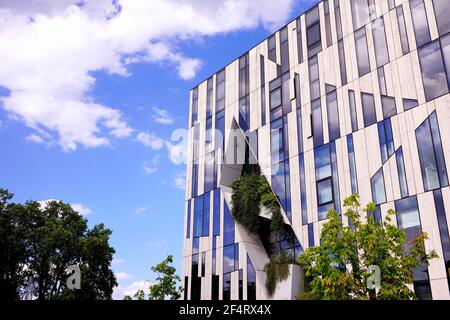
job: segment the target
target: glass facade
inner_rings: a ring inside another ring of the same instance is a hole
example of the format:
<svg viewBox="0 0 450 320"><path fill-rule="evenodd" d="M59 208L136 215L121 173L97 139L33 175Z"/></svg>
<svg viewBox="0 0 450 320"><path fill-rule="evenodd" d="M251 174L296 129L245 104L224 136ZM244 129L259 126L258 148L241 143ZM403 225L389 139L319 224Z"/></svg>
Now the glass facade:
<svg viewBox="0 0 450 320"><path fill-rule="evenodd" d="M398 224L411 240L422 228L421 221L435 232L426 247L442 252L436 263L413 270L414 279L413 288L420 299L450 299L449 280L450 246L448 221L450 194L448 177L450 150L449 132L450 44L449 1L445 0L346 0L323 0L231 63L192 88L190 98L186 203L185 207L184 285L190 287L185 293L185 299L255 300L267 298L258 273L265 269L260 261L266 261L276 252L286 252L296 258L307 248L321 243L319 237L323 223L330 208L342 214L342 199L359 192L362 198L376 203L376 209L368 214L380 223L388 208L395 208ZM256 166L265 177L281 206L284 222L296 233L287 237L271 238L264 231L259 235L261 242L247 243L244 229L235 224L231 212L231 182L245 171L242 164L231 162L229 154L231 150L246 150L247 157L255 156ZM233 138L235 128L246 139L241 143Z"/></svg>

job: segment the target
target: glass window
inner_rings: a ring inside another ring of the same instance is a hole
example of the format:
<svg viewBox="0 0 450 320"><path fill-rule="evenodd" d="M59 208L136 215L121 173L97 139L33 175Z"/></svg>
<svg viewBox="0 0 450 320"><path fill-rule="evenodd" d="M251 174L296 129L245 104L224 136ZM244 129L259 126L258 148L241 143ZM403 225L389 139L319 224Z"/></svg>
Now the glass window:
<svg viewBox="0 0 450 320"><path fill-rule="evenodd" d="M317 183L318 201L318 205L320 206L322 205L333 201L332 187L332 183L331 178L328 178L328 179L321 181Z"/></svg>
<svg viewBox="0 0 450 320"><path fill-rule="evenodd" d="M216 112L217 112L225 108L225 70L221 70L221 71L217 73L216 78Z"/></svg>
<svg viewBox="0 0 450 320"><path fill-rule="evenodd" d="M268 56L269 60L270 60L276 63L276 40L275 35L272 35L272 36L268 38Z"/></svg>
<svg viewBox="0 0 450 320"><path fill-rule="evenodd" d="M395 153L396 157L396 161L399 180L400 189L402 198L406 197L409 195L407 183L406 173L403 156L402 147L400 147Z"/></svg>
<svg viewBox="0 0 450 320"><path fill-rule="evenodd" d="M402 49L402 54L407 54L410 50L407 32L403 8L402 4L396 8L397 21L399 30Z"/></svg>
<svg viewBox="0 0 450 320"><path fill-rule="evenodd" d="M436 190L433 192L437 216L441 241L443 252L443 257L445 265L445 268L447 272L447 278L450 283L450 242L448 226L447 221L445 208L444 204L441 190Z"/></svg>
<svg viewBox="0 0 450 320"><path fill-rule="evenodd" d="M210 222L210 192L204 194L203 207L203 218L202 235L203 237L207 237L209 236Z"/></svg>
<svg viewBox="0 0 450 320"><path fill-rule="evenodd" d="M395 5L395 0L388 0L388 6L389 10L390 10L394 9Z"/></svg>
<svg viewBox="0 0 450 320"><path fill-rule="evenodd" d="M215 152L210 152L212 153L208 153L205 157L204 176L204 192L207 192L211 190L215 187L214 184L214 176L215 156Z"/></svg>
<svg viewBox="0 0 450 320"><path fill-rule="evenodd" d="M324 146L317 148L314 153L315 160L316 176L316 180L321 180L328 177L331 177L332 174L331 161L329 145L324 145Z"/></svg>
<svg viewBox="0 0 450 320"><path fill-rule="evenodd" d="M283 119L279 119L271 123L271 154L272 164L277 163L284 160L285 156L284 155L284 136L283 123Z"/></svg>
<svg viewBox="0 0 450 320"><path fill-rule="evenodd" d="M219 236L220 234L220 189L215 189L213 195L213 235L215 236Z"/></svg>
<svg viewBox="0 0 450 320"><path fill-rule="evenodd" d="M191 194L192 197L196 197L198 192L198 176L199 164L197 163L193 163L192 168L192 180L191 187L192 185Z"/></svg>
<svg viewBox="0 0 450 320"><path fill-rule="evenodd" d="M349 106L350 110L351 122L352 130L353 132L358 130L358 125L357 116L356 105L355 94L353 90L349 90L348 92L349 98Z"/></svg>
<svg viewBox="0 0 450 320"><path fill-rule="evenodd" d="M443 35L449 32L450 32L450 1L446 0L433 0L434 7L439 33L441 35Z"/></svg>
<svg viewBox="0 0 450 320"><path fill-rule="evenodd" d="M265 65L264 56L260 54L260 72L261 100L261 124L263 127L266 123L266 103L265 82Z"/></svg>
<svg viewBox="0 0 450 320"><path fill-rule="evenodd" d="M215 139L214 137L215 143L215 147L214 145L215 150L219 149L220 148L224 149L225 127L225 114L224 110L221 111L216 113L215 128Z"/></svg>
<svg viewBox="0 0 450 320"><path fill-rule="evenodd" d="M321 103L320 99L318 99L313 102L311 106L312 110L312 124L313 138L314 146L318 146L323 144L324 140L323 139L323 129L322 116Z"/></svg>
<svg viewBox="0 0 450 320"><path fill-rule="evenodd" d="M364 126L367 127L377 122L375 105L374 96L371 94L362 92L361 94L363 113Z"/></svg>
<svg viewBox="0 0 450 320"><path fill-rule="evenodd" d="M370 22L369 9L369 8L367 0L351 0L351 6L353 21L354 30L356 30Z"/></svg>
<svg viewBox="0 0 450 320"><path fill-rule="evenodd" d="M207 80L207 92L206 111L206 116L207 118L211 116L212 115L213 105L213 79L212 77Z"/></svg>
<svg viewBox="0 0 450 320"><path fill-rule="evenodd" d="M235 244L231 244L231 245L224 246L223 251L223 273L226 273L231 272L235 270Z"/></svg>
<svg viewBox="0 0 450 320"><path fill-rule="evenodd" d="M396 102L394 97L382 96L381 99L383 112L383 116L385 119L393 116L397 114L396 106Z"/></svg>
<svg viewBox="0 0 450 320"><path fill-rule="evenodd" d="M295 73L294 76L294 91L296 103L296 107L298 110L301 106L301 90L300 75L297 73Z"/></svg>
<svg viewBox="0 0 450 320"><path fill-rule="evenodd" d="M303 153L303 142L302 123L302 116L301 109L297 109L297 132L298 148L299 154L302 153Z"/></svg>
<svg viewBox="0 0 450 320"><path fill-rule="evenodd" d="M311 223L309 224L308 225L308 245L309 247L313 247L315 246L314 239L314 233L313 224Z"/></svg>
<svg viewBox="0 0 450 320"><path fill-rule="evenodd" d="M272 184L273 190L278 197L281 205L289 220L291 220L291 213L290 190L290 181L289 164L289 160L278 163L272 166Z"/></svg>
<svg viewBox="0 0 450 320"><path fill-rule="evenodd" d="M340 0L334 0L335 11L336 27L337 39L340 40L343 38L342 22L341 17L340 4Z"/></svg>
<svg viewBox="0 0 450 320"><path fill-rule="evenodd" d="M371 181L372 199L375 204L379 204L387 202L386 201L385 187L383 171L382 168L371 178Z"/></svg>
<svg viewBox="0 0 450 320"><path fill-rule="evenodd" d="M359 76L361 77L370 72L370 63L368 49L366 34L366 31L364 27L354 33L357 59L358 69Z"/></svg>
<svg viewBox="0 0 450 320"><path fill-rule="evenodd" d="M347 83L347 77L346 64L345 51L344 47L343 40L340 40L338 43L338 51L340 67L340 71L341 81L342 85L348 84Z"/></svg>
<svg viewBox="0 0 450 320"><path fill-rule="evenodd" d="M197 87L193 89L192 94L192 111L191 122L191 126L193 126L197 123L198 117L198 87Z"/></svg>
<svg viewBox="0 0 450 320"><path fill-rule="evenodd" d="M380 94L386 96L387 94L386 80L385 77L384 67L381 67L377 69L378 82L380 89Z"/></svg>
<svg viewBox="0 0 450 320"><path fill-rule="evenodd" d="M397 217L398 224L399 228L403 230L407 229L421 226L417 201L416 195L412 197L406 198L395 202L395 206ZM411 240L413 239L408 239Z"/></svg>
<svg viewBox="0 0 450 320"><path fill-rule="evenodd" d="M372 31L374 44L377 67L381 67L389 62L389 55L386 38L384 22L384 18L381 17L372 22Z"/></svg>
<svg viewBox="0 0 450 320"><path fill-rule="evenodd" d="M287 27L282 28L279 33L280 35L280 43L281 63L281 71L282 73L286 72L290 69L289 54L288 30Z"/></svg>
<svg viewBox="0 0 450 320"><path fill-rule="evenodd" d="M413 108L418 106L418 101L414 99L403 99L403 106L405 111Z"/></svg>
<svg viewBox="0 0 450 320"><path fill-rule="evenodd" d="M352 134L348 134L350 135L347 135L347 145L349 161L350 174L351 186L351 190L352 194L358 194L357 169L356 171L356 161L353 142L353 138Z"/></svg>
<svg viewBox="0 0 450 320"><path fill-rule="evenodd" d="M186 238L190 238L190 234L191 216L191 200L188 200L187 203L187 215L186 232Z"/></svg>
<svg viewBox="0 0 450 320"><path fill-rule="evenodd" d="M410 0L410 4L411 12L413 23L415 34L417 47L421 47L423 45L427 43L431 40L427 17L425 6L423 0Z"/></svg>
<svg viewBox="0 0 450 320"><path fill-rule="evenodd" d="M445 68L447 71L447 78L449 89L450 87L450 41L450 34L446 36L441 38L441 43L443 55L444 60Z"/></svg>
<svg viewBox="0 0 450 320"><path fill-rule="evenodd" d="M320 22L319 13L319 9L317 5L316 7L307 12L305 16L306 22L306 31L308 51L308 57L312 57L322 50L321 41Z"/></svg>
<svg viewBox="0 0 450 320"><path fill-rule="evenodd" d="M223 276L223 299L224 301L228 301L231 300L231 273L224 273Z"/></svg>
<svg viewBox="0 0 450 320"><path fill-rule="evenodd" d="M380 148L382 161L384 164L388 159L394 152L394 144L393 139L392 128L390 119L388 119L378 123L378 132L380 144Z"/></svg>
<svg viewBox="0 0 450 320"><path fill-rule="evenodd" d="M328 124L329 136L329 140L332 141L339 138L340 136L340 127L338 107L337 96L336 91L332 91L331 93L328 93L326 98L327 100L327 106Z"/></svg>
<svg viewBox="0 0 450 320"><path fill-rule="evenodd" d="M319 69L317 55L309 60L309 69L310 89L310 100L313 101L319 98L320 96L320 90L319 73Z"/></svg>
<svg viewBox="0 0 450 320"><path fill-rule="evenodd" d="M233 219L229 208L225 201L224 203L224 232L223 245L225 246L231 244L235 242L235 224Z"/></svg>
<svg viewBox="0 0 450 320"><path fill-rule="evenodd" d="M302 36L301 21L299 17L296 21L297 40L297 44L298 62L299 64L303 62L303 38Z"/></svg>
<svg viewBox="0 0 450 320"><path fill-rule="evenodd" d="M249 256L247 254L247 300L252 301L256 300L256 272L254 267Z"/></svg>
<svg viewBox="0 0 450 320"><path fill-rule="evenodd" d="M301 205L302 219L302 224L304 225L308 223L307 206L306 186L305 169L304 158L304 154L300 154L299 159L300 182Z"/></svg>
<svg viewBox="0 0 450 320"><path fill-rule="evenodd" d="M325 0L323 6L324 4L325 23L326 36L327 42L327 46L330 46L333 42L332 40L331 23L330 13L329 2L328 0Z"/></svg>
<svg viewBox="0 0 450 320"><path fill-rule="evenodd" d="M425 191L433 190L448 185L448 180L439 130L435 111L416 129L417 148L418 147L420 161L423 181Z"/></svg>
<svg viewBox="0 0 450 320"><path fill-rule="evenodd" d="M205 137L205 149L209 150L208 149L208 147L212 142L212 117L210 117L206 119Z"/></svg>
<svg viewBox="0 0 450 320"><path fill-rule="evenodd" d="M419 58L421 69L423 83L425 92L426 100L429 101L449 92L448 91L448 87L445 69L439 41L435 41L425 46L419 50Z"/></svg>
<svg viewBox="0 0 450 320"><path fill-rule="evenodd" d="M200 196L194 199L194 227L193 234L194 232L194 237L198 237L202 236L203 230L203 196Z"/></svg>
<svg viewBox="0 0 450 320"><path fill-rule="evenodd" d="M274 89L270 94L270 106L271 110L281 106L281 87Z"/></svg>

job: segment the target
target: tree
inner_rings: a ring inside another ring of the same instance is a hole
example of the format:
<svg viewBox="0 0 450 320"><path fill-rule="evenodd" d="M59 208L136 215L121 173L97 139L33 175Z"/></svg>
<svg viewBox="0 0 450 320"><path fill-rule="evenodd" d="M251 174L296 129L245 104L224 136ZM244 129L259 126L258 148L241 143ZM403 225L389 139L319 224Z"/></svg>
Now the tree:
<svg viewBox="0 0 450 320"><path fill-rule="evenodd" d="M2 247L2 254L0 274L1 284L0 290L3 296L3 288L9 288L6 299L10 300L19 298L21 293L28 293L40 300L61 299L111 299L113 287L117 285L116 279L110 267L115 250L109 244L111 231L100 224L89 230L85 219L68 204L62 202L52 201L43 206L34 201L29 201L24 204L9 204L8 201L13 197L5 190L0 190L0 243ZM67 281L71 275L68 271L70 265L79 267L81 276L81 288L76 290L68 288ZM32 292L27 291L26 283L33 278L31 288Z"/></svg>
<svg viewBox="0 0 450 320"><path fill-rule="evenodd" d="M356 299L372 300L377 299L416 299L414 293L406 286L412 283L413 279L412 269L428 265L430 260L437 257L436 251L426 252L424 242L428 237L426 233L422 232L410 242L406 242L406 234L391 222L391 217L395 212L390 210L382 223L376 222L370 214L376 210L375 204L371 203L367 205L365 209L361 208L358 195L353 195L343 201L346 211L344 215L348 218L349 226L344 226L338 214L333 209L328 212L329 221L324 224L321 233L321 242L319 246L307 248L304 254L299 257L299 262L305 272L308 298L331 300ZM380 288L375 288L367 285L374 278L373 266L380 269Z"/></svg>
<svg viewBox="0 0 450 320"><path fill-rule="evenodd" d="M176 300L180 298L183 290L179 285L177 288L177 284L181 281L180 277L176 273L176 268L170 265L173 263L173 256L168 254L168 257L163 261L150 269L157 274L156 283L150 286L149 300L163 300L167 298L171 300Z"/></svg>

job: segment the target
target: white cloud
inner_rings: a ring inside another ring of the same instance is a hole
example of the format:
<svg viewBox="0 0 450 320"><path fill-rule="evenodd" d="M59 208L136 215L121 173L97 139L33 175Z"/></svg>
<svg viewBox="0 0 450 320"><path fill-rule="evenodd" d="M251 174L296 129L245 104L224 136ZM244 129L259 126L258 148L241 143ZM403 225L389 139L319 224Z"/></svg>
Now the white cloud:
<svg viewBox="0 0 450 320"><path fill-rule="evenodd" d="M71 207L81 215L83 216L87 216L88 214L92 213L92 210L88 208L81 204L77 203L75 204L71 204Z"/></svg>
<svg viewBox="0 0 450 320"><path fill-rule="evenodd" d="M70 204L73 210L77 211L81 216L86 216L93 212L92 211L92 210L86 207L82 204L78 203L73 203L75 204ZM48 199L46 200L36 201L40 204L41 208L46 208L49 203L54 201L58 202L61 200L53 199Z"/></svg>
<svg viewBox="0 0 450 320"><path fill-rule="evenodd" d="M161 155L159 154L158 154L154 156L151 161L144 162L142 168L145 174L152 174L156 172L157 172L158 169L157 166L159 163Z"/></svg>
<svg viewBox="0 0 450 320"><path fill-rule="evenodd" d="M158 150L162 148L164 145L164 139L158 137L155 133L151 132L141 132L137 135L136 139L142 143L146 146L149 147L154 150Z"/></svg>
<svg viewBox="0 0 450 320"><path fill-rule="evenodd" d="M126 263L126 260L122 259L116 259L116 258L112 260L112 264L115 265Z"/></svg>
<svg viewBox="0 0 450 320"><path fill-rule="evenodd" d="M269 28L279 26L289 15L295 0L214 0L210 1L190 0L83 0L24 0L20 1L0 0L0 70L0 84L11 92L0 101L6 111L37 132L33 140L38 141L38 136L48 142L56 142L66 151L76 150L80 145L89 148L111 145L111 139L129 137L133 132L122 113L116 106L98 104L91 93L96 81L93 72L102 71L122 76L129 76L128 65L137 62L157 63L174 68L181 79L192 79L201 66L201 61L180 51L179 44L210 36L238 30L254 28L261 24Z"/></svg>
<svg viewBox="0 0 450 320"><path fill-rule="evenodd" d="M116 300L122 300L125 295L127 295L133 297L134 294L139 290L143 290L144 292L148 292L151 284L150 282L143 280L141 281L137 281L127 286L119 284L118 286L113 289L113 298Z"/></svg>
<svg viewBox="0 0 450 320"><path fill-rule="evenodd" d="M138 207L135 211L135 213L139 215L140 214L142 214L148 210L147 208L143 207L139 208Z"/></svg>
<svg viewBox="0 0 450 320"><path fill-rule="evenodd" d="M156 107L153 107L152 109L154 113L152 116L152 118L155 122L166 125L172 124L174 123L174 119L170 116L167 110Z"/></svg>
<svg viewBox="0 0 450 320"><path fill-rule="evenodd" d="M115 275L117 280L119 281L131 279L132 277L131 275L125 272L116 272Z"/></svg>
<svg viewBox="0 0 450 320"><path fill-rule="evenodd" d="M151 241L147 242L147 245L152 248L161 249L165 246L167 242L165 241L167 240L161 240L157 241Z"/></svg>
<svg viewBox="0 0 450 320"><path fill-rule="evenodd" d="M32 142L40 144L45 144L45 142L44 138L37 134L34 133L29 135L26 138L26 140Z"/></svg>
<svg viewBox="0 0 450 320"><path fill-rule="evenodd" d="M174 179L173 185L177 188L184 191L186 187L186 178L184 173L180 173L176 175Z"/></svg>

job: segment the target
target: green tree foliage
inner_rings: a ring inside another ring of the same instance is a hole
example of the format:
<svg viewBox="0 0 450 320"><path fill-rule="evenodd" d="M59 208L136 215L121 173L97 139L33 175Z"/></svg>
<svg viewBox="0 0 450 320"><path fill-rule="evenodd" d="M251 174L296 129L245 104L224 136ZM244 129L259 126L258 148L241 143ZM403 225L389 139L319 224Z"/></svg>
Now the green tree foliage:
<svg viewBox="0 0 450 320"><path fill-rule="evenodd" d="M55 201L50 202L44 207L34 201L29 201L24 204L9 204L12 197L6 190L0 189L0 242L2 249L0 263L0 291L3 298L9 300L17 299L26 294L28 279L32 278L34 283L32 295L40 300L63 299L111 299L113 288L117 283L114 274L110 267L115 250L109 245L111 231L102 224L97 225L89 230L85 219L68 204ZM79 266L81 273L81 288L74 290L67 288L67 280L71 274L67 272L69 266Z"/></svg>
<svg viewBox="0 0 450 320"><path fill-rule="evenodd" d="M307 292L304 296L308 299L339 300L353 299L370 300L379 299L383 300L396 299L416 299L414 293L410 291L407 285L412 283L413 279L412 269L422 267L438 256L435 251L425 252L424 241L429 237L423 232L411 242L406 242L406 234L391 222L391 217L395 212L390 210L382 223L375 221L369 213L375 212L376 207L372 202L362 210L358 195L353 195L343 201L346 211L344 215L348 218L349 226L345 227L337 213L333 209L328 212L329 220L323 225L320 246L307 248L304 254L299 257L299 263L303 268L307 281ZM373 275L369 266L379 266L381 273L381 287L372 289L367 284Z"/></svg>
<svg viewBox="0 0 450 320"><path fill-rule="evenodd" d="M173 256L169 255L165 260L158 264L152 267L151 270L157 274L155 283L150 286L149 300L165 300L163 299L178 300L181 296L183 289L177 284L181 281L180 277L176 273L176 268L170 265L173 263Z"/></svg>
<svg viewBox="0 0 450 320"><path fill-rule="evenodd" d="M262 206L270 210L272 215L271 224L271 230L282 234L287 232L285 229L285 224L281 212L280 205L278 199L267 182L264 176L257 173L246 173L235 180L232 184L233 193L232 198L232 214L234 219L245 227L247 231L253 234L258 234L260 227L260 221L259 214Z"/></svg>

